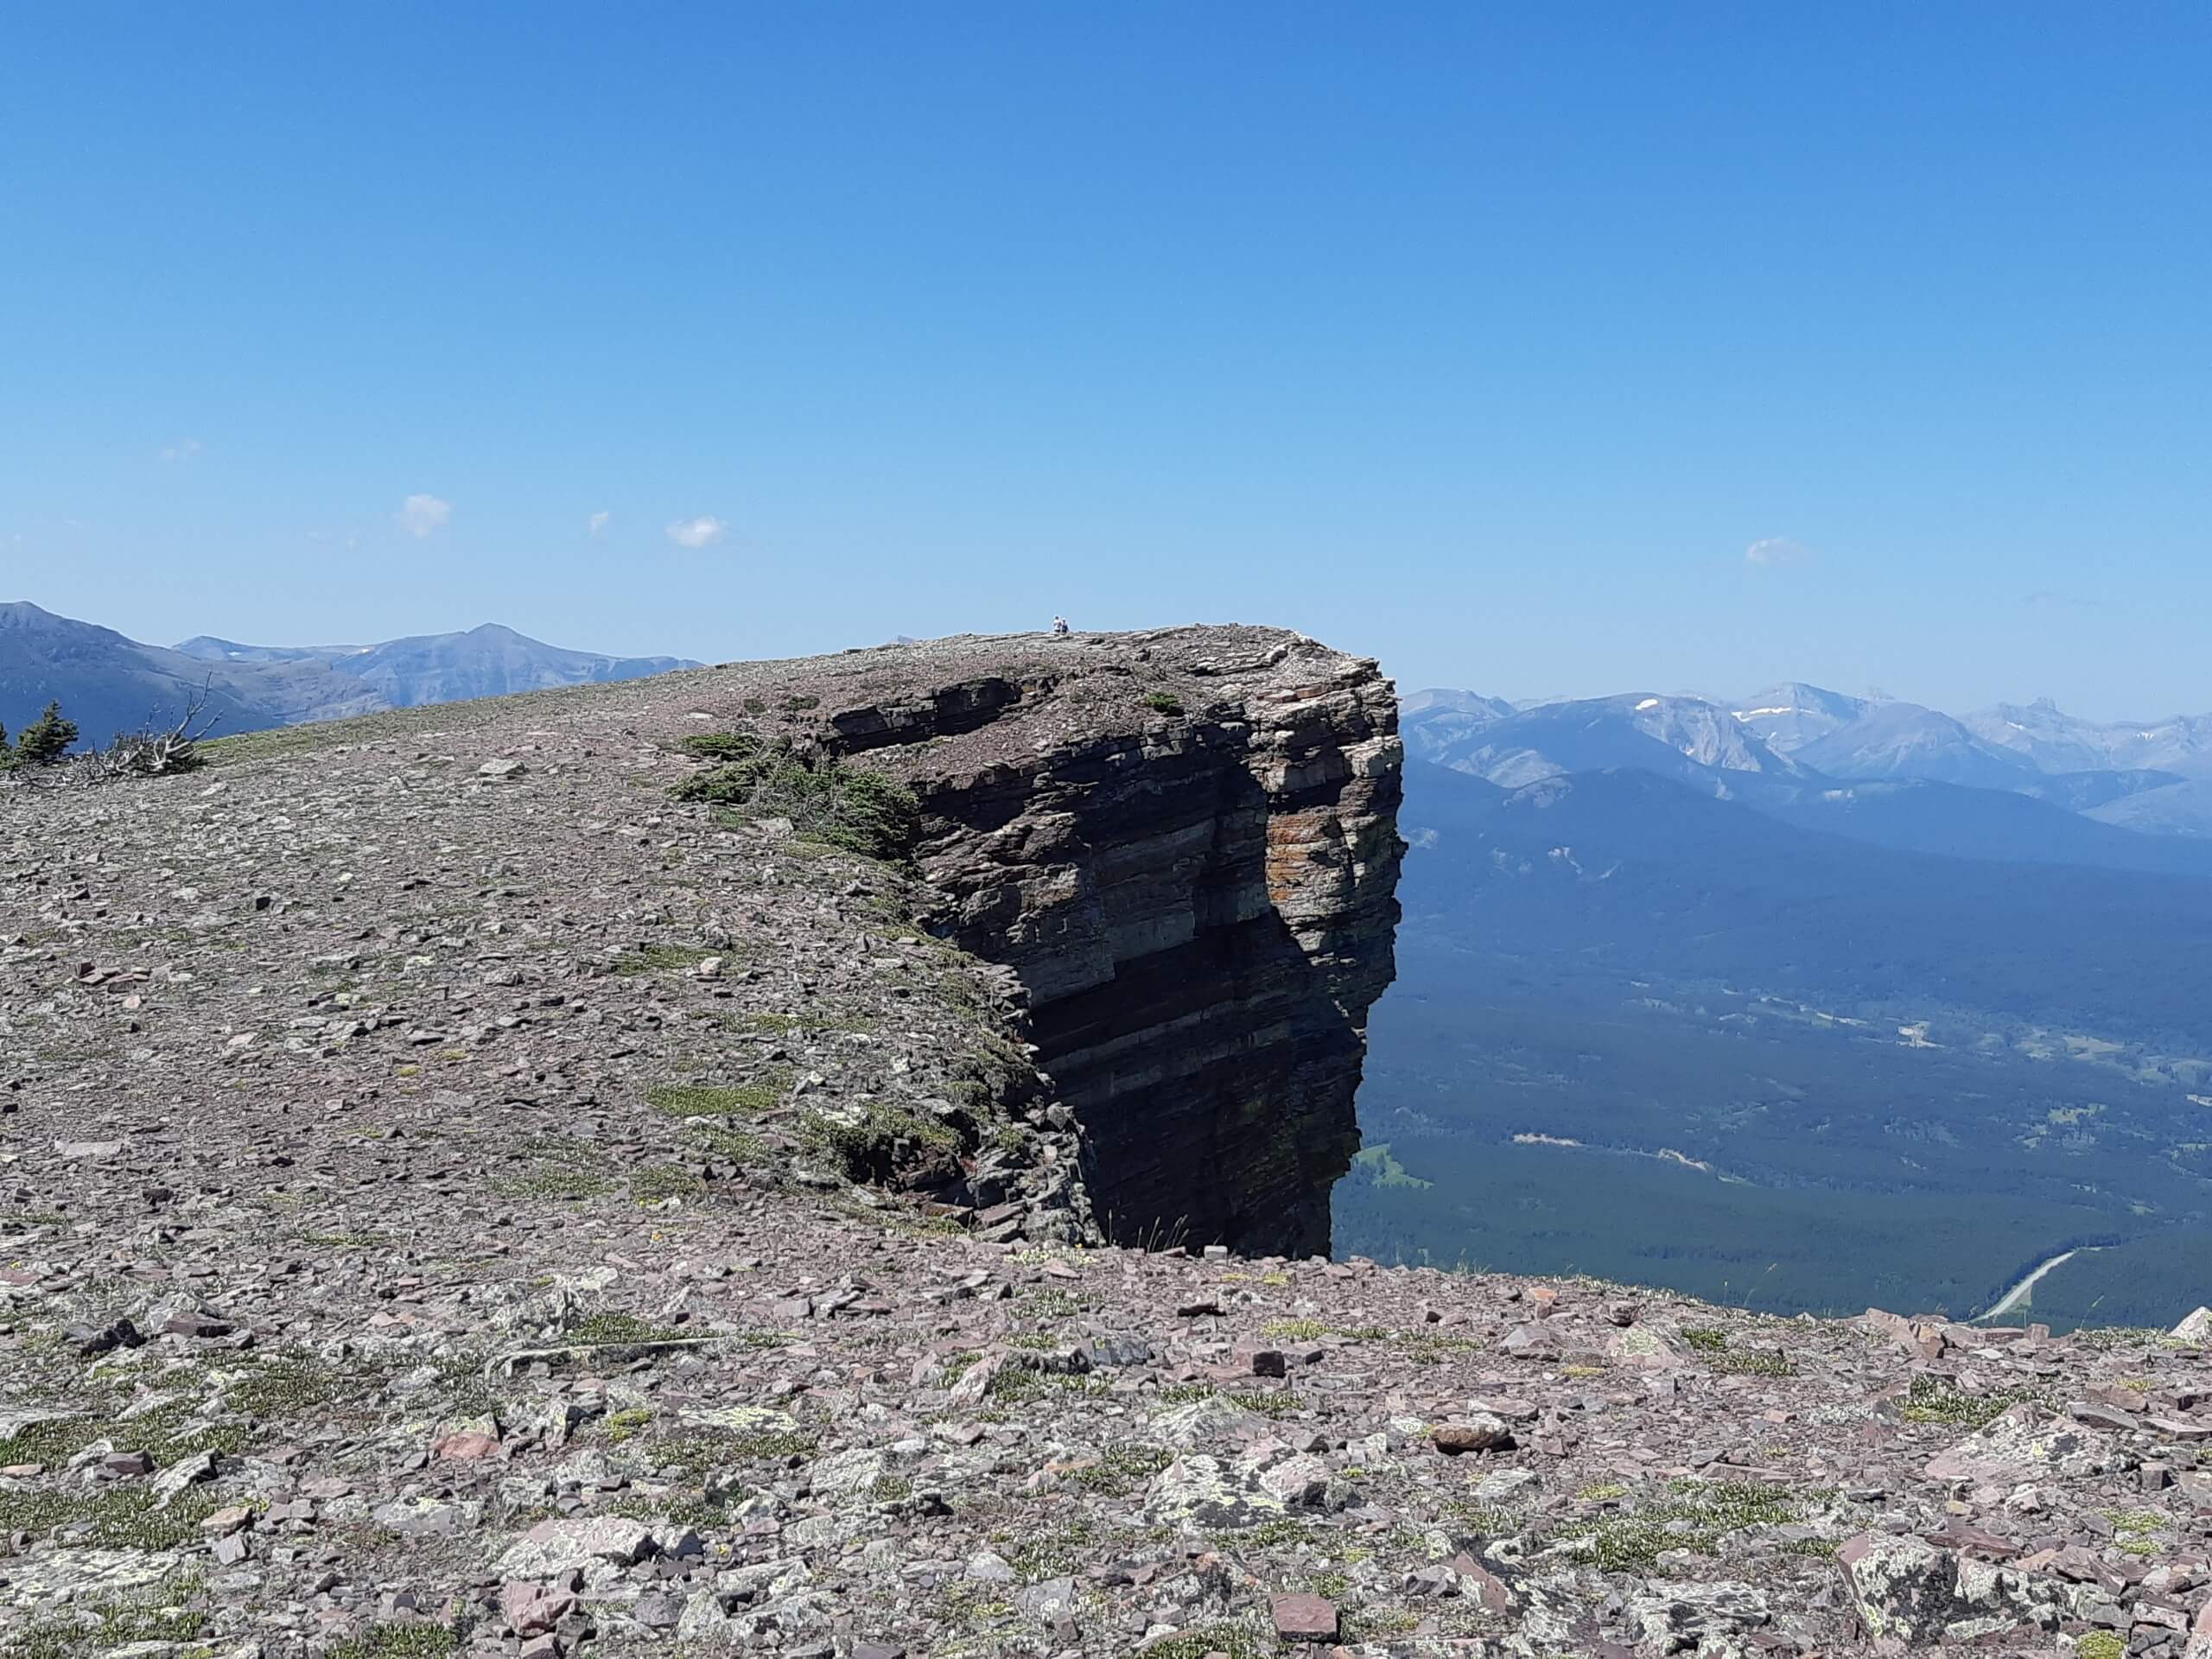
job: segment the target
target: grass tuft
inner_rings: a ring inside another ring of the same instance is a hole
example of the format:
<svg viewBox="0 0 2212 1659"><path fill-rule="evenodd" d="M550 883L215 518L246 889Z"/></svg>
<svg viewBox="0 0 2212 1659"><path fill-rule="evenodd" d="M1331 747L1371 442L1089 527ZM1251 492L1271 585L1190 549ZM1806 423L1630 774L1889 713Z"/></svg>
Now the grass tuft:
<svg viewBox="0 0 2212 1659"><path fill-rule="evenodd" d="M893 861L907 855L919 830L919 807L913 792L885 774L842 764L833 759L812 760L741 732L696 735L685 741L691 753L721 763L673 787L677 799L730 807L747 818L787 817L801 837L869 857Z"/></svg>
<svg viewBox="0 0 2212 1659"><path fill-rule="evenodd" d="M743 1085L671 1084L656 1087L648 1093L648 1102L655 1109L675 1116L686 1118L758 1115L780 1104L790 1082L786 1074L775 1074Z"/></svg>
<svg viewBox="0 0 2212 1659"><path fill-rule="evenodd" d="M632 1197L639 1204L657 1203L670 1198L691 1198L703 1193L707 1186L703 1179L692 1171L671 1164L652 1164L640 1166L630 1174L629 1182Z"/></svg>
<svg viewBox="0 0 2212 1659"><path fill-rule="evenodd" d="M362 1635L327 1649L325 1659L447 1659L461 1651L461 1639L459 1631L448 1625L422 1623L393 1623L373 1626Z"/></svg>
<svg viewBox="0 0 2212 1659"><path fill-rule="evenodd" d="M1796 1518L1802 1497L1761 1483L1686 1479L1672 1482L1666 1495L1625 1513L1572 1522L1552 1533L1550 1541L1588 1560L1601 1571L1648 1577L1656 1572L1660 1554L1677 1548L1703 1554L1713 1554L1722 1537L1752 1526L1784 1524Z"/></svg>
<svg viewBox="0 0 2212 1659"><path fill-rule="evenodd" d="M2027 1389L2001 1389L1981 1394L1967 1394L1933 1374L1921 1373L1912 1377L1902 1414L1908 1421L1934 1423L1974 1430L1980 1429L2012 1406L2038 1399L2035 1391Z"/></svg>
<svg viewBox="0 0 2212 1659"><path fill-rule="evenodd" d="M1217 1623L1172 1635L1140 1650L1140 1659L1206 1659L1209 1655L1222 1655L1226 1659L1269 1659L1274 1647L1246 1625Z"/></svg>
<svg viewBox="0 0 2212 1659"><path fill-rule="evenodd" d="M677 1326L658 1325L630 1314L616 1312L603 1312L591 1314L569 1328L563 1336L563 1341L582 1345L643 1344L699 1337L709 1333L700 1330Z"/></svg>
<svg viewBox="0 0 2212 1659"><path fill-rule="evenodd" d="M1796 1368L1785 1354L1772 1349L1742 1351L1732 1350L1726 1333L1717 1326L1685 1326L1679 1332L1685 1344L1703 1356L1714 1371L1725 1374L1784 1377L1796 1375Z"/></svg>
<svg viewBox="0 0 2212 1659"><path fill-rule="evenodd" d="M701 947L669 944L646 944L618 956L614 964L615 973L627 977L657 972L677 971L690 968L716 953Z"/></svg>

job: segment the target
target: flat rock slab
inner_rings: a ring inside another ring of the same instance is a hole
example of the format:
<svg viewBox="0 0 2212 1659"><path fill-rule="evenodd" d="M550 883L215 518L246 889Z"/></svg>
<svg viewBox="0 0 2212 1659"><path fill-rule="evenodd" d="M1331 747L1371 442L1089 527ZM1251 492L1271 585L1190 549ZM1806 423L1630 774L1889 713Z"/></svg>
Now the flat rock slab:
<svg viewBox="0 0 2212 1659"><path fill-rule="evenodd" d="M2069 1422L2027 1404L2011 1408L1973 1435L1929 1460L1923 1471L1926 1479L2028 1482L2039 1478L2077 1478L2103 1475L2120 1466L2123 1458L2109 1433Z"/></svg>
<svg viewBox="0 0 2212 1659"><path fill-rule="evenodd" d="M652 1548L652 1529L637 1521L609 1516L545 1521L533 1527L501 1554L496 1566L500 1575L506 1580L544 1580L601 1561L626 1567L641 1560Z"/></svg>
<svg viewBox="0 0 2212 1659"><path fill-rule="evenodd" d="M1338 1638L1340 1623L1338 1608L1332 1602L1319 1595L1306 1593L1287 1593L1273 1596L1268 1605L1275 1634L1283 1640L1304 1643L1334 1643Z"/></svg>

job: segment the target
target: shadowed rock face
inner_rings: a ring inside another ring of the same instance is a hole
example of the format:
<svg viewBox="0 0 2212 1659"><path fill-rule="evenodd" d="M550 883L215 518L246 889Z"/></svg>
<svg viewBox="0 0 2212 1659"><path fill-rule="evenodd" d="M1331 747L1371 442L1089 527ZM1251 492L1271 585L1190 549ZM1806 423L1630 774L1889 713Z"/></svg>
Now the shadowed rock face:
<svg viewBox="0 0 2212 1659"><path fill-rule="evenodd" d="M882 750L921 795L926 817L919 866L944 900L936 925L963 949L1014 969L1027 990L1039 1063L1081 1125L1092 1212L1118 1242L1224 1243L1248 1253L1325 1254L1329 1244L1329 1192L1358 1145L1353 1104L1363 1061L1366 1011L1393 977L1402 768L1393 690L1373 664L1274 630L1193 629L1063 641L997 673L829 714L843 751Z"/></svg>

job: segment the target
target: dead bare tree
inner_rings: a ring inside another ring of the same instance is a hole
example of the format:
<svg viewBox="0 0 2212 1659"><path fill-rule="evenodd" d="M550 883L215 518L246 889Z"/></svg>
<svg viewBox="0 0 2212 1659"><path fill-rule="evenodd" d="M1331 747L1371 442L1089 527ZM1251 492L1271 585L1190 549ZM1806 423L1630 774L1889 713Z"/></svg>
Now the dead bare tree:
<svg viewBox="0 0 2212 1659"><path fill-rule="evenodd" d="M156 728L150 717L146 727L136 734L118 734L109 748L90 758L99 760L109 776L159 775L195 769L205 762L198 746L213 733L219 718L207 712L213 696L212 673L200 690L189 699L180 719L167 728Z"/></svg>
<svg viewBox="0 0 2212 1659"><path fill-rule="evenodd" d="M199 747L219 724L219 717L207 712L213 692L212 676L188 702L181 717L172 723L159 723L154 715L138 732L118 734L108 748L76 753L48 766L16 768L0 776L16 786L36 789L91 787L130 778L159 776L194 770L206 763Z"/></svg>
<svg viewBox="0 0 2212 1659"><path fill-rule="evenodd" d="M162 777L169 772L189 772L207 762L199 748L217 725L217 717L208 712L208 705L214 698L214 674L210 676L183 708L183 716L170 726L156 726L149 720L138 732L119 732L112 744L83 759L98 764L103 778Z"/></svg>

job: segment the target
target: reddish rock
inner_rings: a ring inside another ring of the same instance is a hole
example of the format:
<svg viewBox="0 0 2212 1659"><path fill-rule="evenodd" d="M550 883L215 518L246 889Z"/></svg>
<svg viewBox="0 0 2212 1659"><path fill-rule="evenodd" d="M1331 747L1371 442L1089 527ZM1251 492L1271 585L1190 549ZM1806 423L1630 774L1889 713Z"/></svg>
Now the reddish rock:
<svg viewBox="0 0 2212 1659"><path fill-rule="evenodd" d="M1539 1408L1533 1402L1516 1396L1486 1394L1471 1398L1468 1402L1468 1410L1503 1419L1510 1422L1532 1422L1540 1415Z"/></svg>
<svg viewBox="0 0 2212 1659"><path fill-rule="evenodd" d="M1281 1639L1295 1642L1332 1643L1338 1637L1339 1614L1335 1604L1319 1596L1304 1593L1282 1593L1271 1597L1270 1611L1276 1634Z"/></svg>
<svg viewBox="0 0 2212 1659"><path fill-rule="evenodd" d="M2190 1628L2190 1639L2184 1650L2184 1659L2206 1659L2212 1655L2212 1595L2209 1595L2198 1609Z"/></svg>
<svg viewBox="0 0 2212 1659"><path fill-rule="evenodd" d="M1511 1428L1501 1419L1487 1414L1474 1414L1463 1420L1437 1424L1431 1429L1431 1438L1440 1452L1454 1456L1468 1453L1509 1449L1515 1444Z"/></svg>
<svg viewBox="0 0 2212 1659"><path fill-rule="evenodd" d="M444 1461L476 1461L499 1457L503 1450L501 1442L494 1436L474 1431L465 1431L445 1436L435 1442L432 1447L434 1457Z"/></svg>
<svg viewBox="0 0 2212 1659"><path fill-rule="evenodd" d="M1942 1324L1934 1321L1916 1321L1878 1309L1869 1308L1860 1319L1863 1327L1925 1360L1940 1359L1948 1346Z"/></svg>
<svg viewBox="0 0 2212 1659"><path fill-rule="evenodd" d="M1516 1327L1505 1336L1501 1344L1504 1351L1517 1358L1533 1361L1556 1361L1560 1356L1560 1345L1549 1333L1538 1332L1533 1325L1524 1325Z"/></svg>
<svg viewBox="0 0 2212 1659"><path fill-rule="evenodd" d="M565 1586L574 1582L572 1578L550 1583L512 1581L502 1586L499 1599L502 1614L512 1633L526 1637L552 1631L560 1619L575 1605L575 1598Z"/></svg>
<svg viewBox="0 0 2212 1659"><path fill-rule="evenodd" d="M1462 1579L1462 1593L1471 1598L1486 1611L1495 1612L1509 1611L1512 1602L1511 1592L1504 1581L1474 1560L1471 1555L1463 1552L1452 1557L1450 1566Z"/></svg>
<svg viewBox="0 0 2212 1659"><path fill-rule="evenodd" d="M214 1537L226 1537L251 1527L255 1517L253 1510L247 1505L233 1505L217 1510L204 1518L200 1524L202 1532Z"/></svg>

